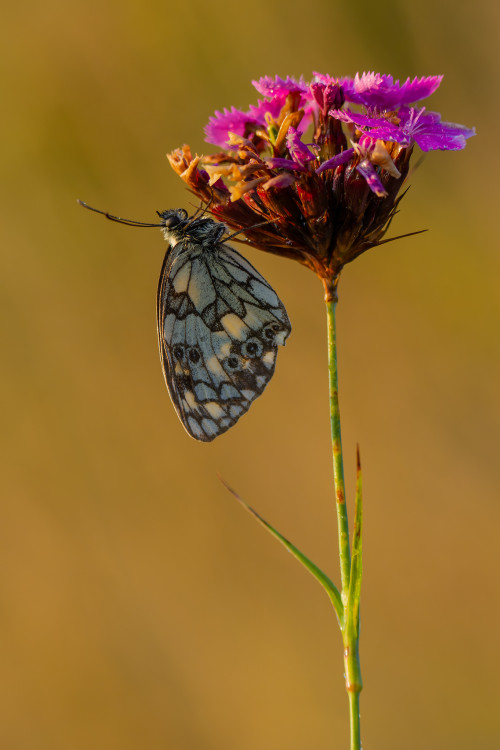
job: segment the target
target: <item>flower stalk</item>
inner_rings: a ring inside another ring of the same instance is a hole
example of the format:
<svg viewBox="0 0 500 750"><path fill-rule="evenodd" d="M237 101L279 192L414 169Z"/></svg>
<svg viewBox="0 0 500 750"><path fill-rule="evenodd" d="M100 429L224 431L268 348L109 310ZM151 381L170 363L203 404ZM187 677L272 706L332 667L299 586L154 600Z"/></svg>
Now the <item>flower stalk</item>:
<svg viewBox="0 0 500 750"><path fill-rule="evenodd" d="M337 345L335 313L337 301L336 296L326 301L327 317L328 345L329 400L333 461L333 469L336 509L337 515L342 593L343 601L347 599L347 593L349 589L351 561L350 553L348 520L345 493L341 430L338 388Z"/></svg>
<svg viewBox="0 0 500 750"><path fill-rule="evenodd" d="M340 415L338 390L337 342L335 317L337 301L336 293L327 288L326 295L328 345L329 397L333 461L333 471L338 531L341 580L341 598L343 606L343 616L340 624L344 649L344 665L345 683L349 701L351 744L351 750L361 750L360 729L359 696L362 686L361 670L359 656L359 604L361 577L361 520L362 516L361 497L361 472L358 454L356 505L352 564L349 537L349 531L344 478Z"/></svg>

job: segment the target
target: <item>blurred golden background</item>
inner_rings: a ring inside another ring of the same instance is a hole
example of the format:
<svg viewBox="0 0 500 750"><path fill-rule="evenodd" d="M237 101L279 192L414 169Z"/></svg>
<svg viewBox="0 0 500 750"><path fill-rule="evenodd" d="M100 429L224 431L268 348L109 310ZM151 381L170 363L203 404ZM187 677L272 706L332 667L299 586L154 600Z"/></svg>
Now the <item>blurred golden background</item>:
<svg viewBox="0 0 500 750"><path fill-rule="evenodd" d="M311 0L305 6L256 0L251 4L47 0L6 5L2 13L3 116L2 121L2 411L0 553L0 750L223 750L327 750L347 747L348 730L341 641L329 602L312 578L239 508L217 479L218 473L338 582L328 418L325 325L321 285L304 267L251 250L246 253L286 303L294 329L268 389L231 433L206 446L188 438L177 419L163 382L156 344L155 293L165 245L159 230L132 229L107 222L76 205L77 197L122 216L150 221L156 211L194 202L166 162L165 153L187 141L198 152L206 151L201 130L215 108L246 107L257 98L249 81L267 73L310 77L314 70L345 76L372 69L402 77L445 73L444 83L427 104L448 120L478 127L464 152L430 153L416 172L391 234L427 228L431 231L369 252L343 272L338 313L341 404L348 490L352 502L356 441L361 447L365 485L365 569L362 604L362 735L369 750L458 750L500 747L498 710L499 628L498 564L500 395L499 384L498 112L500 12L494 3L407 2L352 3Z"/></svg>

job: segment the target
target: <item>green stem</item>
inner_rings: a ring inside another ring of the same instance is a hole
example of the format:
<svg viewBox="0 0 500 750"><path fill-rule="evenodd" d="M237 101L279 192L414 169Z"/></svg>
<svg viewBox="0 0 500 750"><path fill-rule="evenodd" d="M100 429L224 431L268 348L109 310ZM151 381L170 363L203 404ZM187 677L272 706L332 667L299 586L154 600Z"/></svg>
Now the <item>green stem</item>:
<svg viewBox="0 0 500 750"><path fill-rule="evenodd" d="M335 313L337 301L336 284L329 285L325 283L328 333L328 357L330 414L333 457L333 469L338 527L340 566L342 587L341 594L344 611L341 627L344 649L344 667L346 688L349 699L351 750L361 750L359 703L359 696L362 686L358 647L359 635L359 587L361 579L360 539L361 529L361 476L358 456L358 478L356 502L355 536L353 550L353 563L351 569L351 553L350 548L347 510L346 506L338 390L337 347Z"/></svg>
<svg viewBox="0 0 500 750"><path fill-rule="evenodd" d="M350 717L351 750L361 750L360 724L359 703L359 692L349 692L348 695L349 699Z"/></svg>
<svg viewBox="0 0 500 750"><path fill-rule="evenodd" d="M333 468L338 528L342 593L342 598L345 606L349 588L351 563L350 554L348 520L346 504L342 449L340 416L338 392L337 350L335 316L335 311L337 300L336 296L332 298L329 294L326 299L328 334L328 357L330 414L333 457Z"/></svg>
<svg viewBox="0 0 500 750"><path fill-rule="evenodd" d="M348 694L350 718L351 750L361 750L360 725L359 702L360 693L362 685L359 659L358 644L359 628L354 629L348 626L343 632L344 652L344 666L346 689Z"/></svg>

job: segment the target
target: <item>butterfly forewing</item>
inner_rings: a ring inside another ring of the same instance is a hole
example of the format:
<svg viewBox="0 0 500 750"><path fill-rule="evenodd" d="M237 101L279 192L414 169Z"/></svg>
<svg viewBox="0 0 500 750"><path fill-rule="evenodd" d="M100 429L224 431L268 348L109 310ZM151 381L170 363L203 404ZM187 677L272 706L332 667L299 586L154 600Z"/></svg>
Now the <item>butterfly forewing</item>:
<svg viewBox="0 0 500 750"><path fill-rule="evenodd" d="M165 257L159 281L157 304L157 315L160 356L167 386L178 415L189 434L200 441L210 441L233 426L262 392L274 373L278 345L283 345L292 329L284 306L272 288L248 261L232 248L219 240L226 229L211 219L179 220L173 228L169 228L167 219L165 235L170 245ZM169 217L175 212L165 212L164 217Z"/></svg>

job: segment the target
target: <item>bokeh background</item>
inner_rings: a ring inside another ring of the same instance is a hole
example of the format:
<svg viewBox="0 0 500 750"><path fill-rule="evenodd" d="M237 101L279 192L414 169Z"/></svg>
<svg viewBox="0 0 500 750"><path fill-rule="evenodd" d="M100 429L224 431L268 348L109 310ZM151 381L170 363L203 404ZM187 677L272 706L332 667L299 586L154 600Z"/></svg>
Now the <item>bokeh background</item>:
<svg viewBox="0 0 500 750"><path fill-rule="evenodd" d="M328 600L311 577L246 515L219 483L218 473L338 582L329 436L324 309L320 283L303 267L250 250L248 257L281 294L294 328L269 389L234 430L208 446L193 442L180 427L163 382L156 346L154 293L165 247L159 230L132 229L107 222L76 205L77 197L122 216L149 221L157 209L187 206L194 200L168 166L164 153L185 142L203 152L203 126L214 109L255 101L250 79L266 74L309 76L316 70L342 75L373 69L400 77L445 73L444 84L428 104L448 120L476 126L479 134L462 153L430 153L416 173L391 233L431 230L366 254L343 273L338 314L341 402L348 488L352 502L356 442L361 446L365 483L365 571L362 606L363 745L371 750L470 750L499 747L499 465L500 412L498 190L499 9L487 0L468 5L432 0L376 3L311 0L305 5L256 1L241 5L198 2L48 0L12 3L2 9L1 227L2 387L0 554L0 748L8 750L221 750L324 750L347 747L348 733L340 635Z"/></svg>

